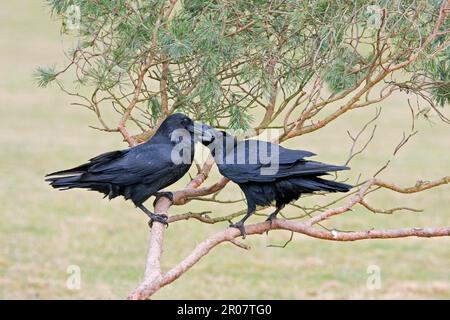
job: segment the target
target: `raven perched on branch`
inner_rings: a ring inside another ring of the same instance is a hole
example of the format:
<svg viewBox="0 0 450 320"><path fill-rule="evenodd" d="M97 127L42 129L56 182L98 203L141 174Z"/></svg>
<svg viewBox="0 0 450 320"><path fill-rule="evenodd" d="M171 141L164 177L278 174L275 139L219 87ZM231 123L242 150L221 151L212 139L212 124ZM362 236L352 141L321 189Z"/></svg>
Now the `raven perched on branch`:
<svg viewBox="0 0 450 320"><path fill-rule="evenodd" d="M150 217L150 222L156 221L166 224L167 216L151 213L143 204L151 195L171 197L171 193L157 193L161 190L177 181L187 173L192 163L194 155L194 147L196 139L200 137L206 139L208 135L202 134L201 124L197 124L184 114L176 113L166 118L150 140L137 146L124 150L108 152L90 159L88 163L69 169L51 173L46 176L52 187L62 190L77 188L83 188L100 192L110 199L120 196L130 200L139 208Z"/></svg>
<svg viewBox="0 0 450 320"><path fill-rule="evenodd" d="M269 206L275 201L276 210L268 217L267 221L272 221L284 206L294 200L298 199L301 194L319 191L334 192L348 192L352 187L350 185L321 178L330 172L350 169L348 167L332 165L314 161L309 161L304 158L316 155L311 152L300 150L293 150L268 142L257 140L239 140L223 131L218 131L210 127L208 136L210 132L214 139L209 138L202 141L210 150L215 159L221 174L239 185L246 198L248 207L246 215L238 222L229 226L238 228L243 236L245 236L244 222L255 212L257 205L264 206Z"/></svg>

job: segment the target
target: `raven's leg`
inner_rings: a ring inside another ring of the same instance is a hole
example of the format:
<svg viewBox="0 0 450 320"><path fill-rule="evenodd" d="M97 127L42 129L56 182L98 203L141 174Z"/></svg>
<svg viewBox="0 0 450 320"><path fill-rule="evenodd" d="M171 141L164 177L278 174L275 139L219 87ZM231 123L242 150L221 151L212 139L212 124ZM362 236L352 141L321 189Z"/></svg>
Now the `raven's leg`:
<svg viewBox="0 0 450 320"><path fill-rule="evenodd" d="M167 226L168 226L167 219L168 221L168 219L167 215L161 214L156 214L149 211L143 204L140 204L136 206L139 208L150 218L149 225L151 228L154 221L161 223Z"/></svg>
<svg viewBox="0 0 450 320"><path fill-rule="evenodd" d="M254 204L249 203L246 215L239 221L236 223L231 223L229 227L237 228L240 232L244 240L246 235L244 224L247 219L254 213L256 209L256 205Z"/></svg>
<svg viewBox="0 0 450 320"><path fill-rule="evenodd" d="M284 204L280 205L277 204L276 209L273 213L272 212L266 220L267 221L268 221L270 225L270 229L272 226L272 222L275 218L276 219L277 214L283 209L285 205ZM268 231L267 229L266 234L268 234L269 230Z"/></svg>
<svg viewBox="0 0 450 320"><path fill-rule="evenodd" d="M270 226L272 224L272 220L276 219L277 214L283 209L285 205L283 203L282 205L278 205L276 206L276 210L272 213L269 215L269 217L265 220L270 222Z"/></svg>
<svg viewBox="0 0 450 320"><path fill-rule="evenodd" d="M161 191L163 192L157 192L155 195L155 199L153 203L154 207L156 203L161 197L164 197L168 199L173 203L173 193L171 192Z"/></svg>
<svg viewBox="0 0 450 320"><path fill-rule="evenodd" d="M235 223L230 224L229 228L230 227L237 228L240 232L243 239L245 239L245 235L246 236L244 224L247 219L254 213L252 212L247 212L247 214L239 221Z"/></svg>

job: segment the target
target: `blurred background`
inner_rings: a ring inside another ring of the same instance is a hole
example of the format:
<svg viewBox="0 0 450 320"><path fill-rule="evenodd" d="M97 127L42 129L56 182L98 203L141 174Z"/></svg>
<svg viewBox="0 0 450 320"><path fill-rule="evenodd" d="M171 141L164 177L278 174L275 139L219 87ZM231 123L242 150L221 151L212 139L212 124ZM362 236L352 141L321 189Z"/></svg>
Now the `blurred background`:
<svg viewBox="0 0 450 320"><path fill-rule="evenodd" d="M71 99L54 87L39 89L32 76L36 66L57 64L60 68L66 62L59 32L61 23L52 19L44 1L5 1L0 12L0 112L0 299L123 299L142 279L149 232L146 217L127 202L117 199L110 202L98 194L84 191L58 192L48 187L42 178L46 173L76 165L99 153L127 147L118 134L107 134L87 128L97 120L92 113L70 105ZM247 252L228 244L220 245L181 278L158 292L154 299L235 299L250 298L257 299L450 298L450 238L420 239L372 240L344 243L336 243L297 235L285 249L266 247L270 244L282 244L291 237L289 233L272 231L267 235L249 237L244 241L253 248ZM372 214L358 209L340 216L326 226L348 230L426 226L448 226L450 222L450 190L448 185L410 196L381 192L369 198L371 205L386 208L404 205L424 209L423 213ZM436 119L415 123L419 132L394 159L382 178L408 187L420 179L436 179L449 174L450 152L449 128ZM408 107L404 96L398 94L384 102L383 115L378 123L378 134L367 150L353 161L351 177L355 180L360 171L370 176L390 158L404 131L409 132L410 123L403 115ZM356 131L374 115L374 108L347 115L319 132L289 141L288 146L314 151L321 161L339 164L345 161L351 144L345 130ZM168 269L182 259L201 241L216 231L227 227L227 223L208 225L192 220L172 224L166 233L163 268ZM205 202L194 202L186 206L171 208L171 213L211 210L211 216L222 215L243 208L244 204L220 205ZM81 272L81 289L71 290L67 285L71 266L78 266ZM367 285L368 273L374 265L381 271L381 287L373 291ZM186 177L170 190L186 184L190 177ZM238 192L234 186L227 186L228 193ZM292 207L285 214L296 214ZM265 218L254 216L252 222Z"/></svg>

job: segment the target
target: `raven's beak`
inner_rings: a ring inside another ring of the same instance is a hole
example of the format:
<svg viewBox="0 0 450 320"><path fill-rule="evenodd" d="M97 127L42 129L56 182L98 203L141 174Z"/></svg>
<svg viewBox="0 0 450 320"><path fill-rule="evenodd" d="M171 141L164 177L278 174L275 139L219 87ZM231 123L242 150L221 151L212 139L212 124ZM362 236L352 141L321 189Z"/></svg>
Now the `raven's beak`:
<svg viewBox="0 0 450 320"><path fill-rule="evenodd" d="M187 128L190 132L194 134L195 137L199 139L202 143L210 143L214 141L213 128L205 124L194 122L193 125L189 125Z"/></svg>

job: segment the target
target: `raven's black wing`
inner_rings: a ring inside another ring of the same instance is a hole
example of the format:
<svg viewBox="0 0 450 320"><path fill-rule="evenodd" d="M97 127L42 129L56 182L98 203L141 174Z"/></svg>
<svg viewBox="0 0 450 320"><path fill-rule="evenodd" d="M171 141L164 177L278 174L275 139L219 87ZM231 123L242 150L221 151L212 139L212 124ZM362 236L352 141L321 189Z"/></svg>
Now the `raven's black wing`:
<svg viewBox="0 0 450 320"><path fill-rule="evenodd" d="M171 159L171 154L173 145L167 144L144 144L136 147L125 150L108 152L93 158L88 162L77 167L52 173L46 176L68 176L79 175L79 182L90 182L109 183L124 186L139 183L143 183L150 184L154 181L158 181L171 173L176 166Z"/></svg>
<svg viewBox="0 0 450 320"><path fill-rule="evenodd" d="M119 185L129 185L139 183L151 184L153 182L157 182L165 176L170 175L176 166L171 159L171 154L173 145L167 144L146 144L131 149L127 152L111 160L98 163L88 169L82 180L87 181L94 180L100 182L107 182Z"/></svg>
<svg viewBox="0 0 450 320"><path fill-rule="evenodd" d="M260 141L257 143L248 142L253 140L246 140L237 143L231 154L229 153L222 164L218 164L219 170L224 176L237 183L256 182L272 182L280 178L293 177L308 176L312 175L319 176L330 172L349 169L348 167L330 165L318 162L305 160L304 158L315 154L307 151L289 149L268 142Z"/></svg>

